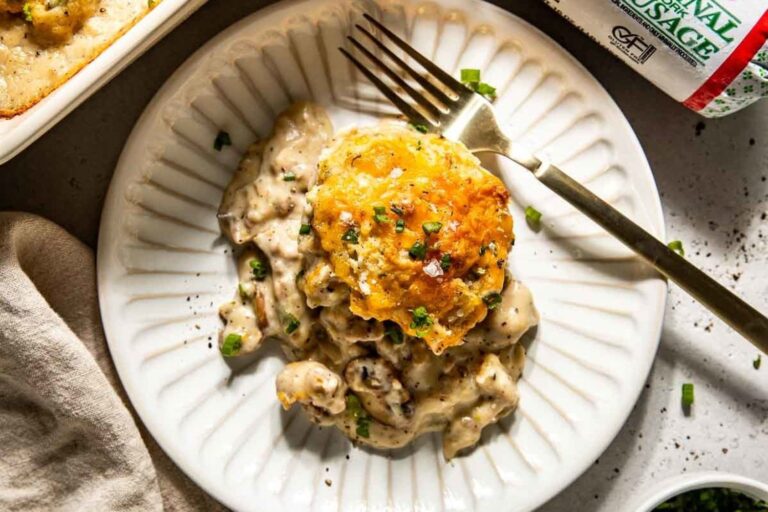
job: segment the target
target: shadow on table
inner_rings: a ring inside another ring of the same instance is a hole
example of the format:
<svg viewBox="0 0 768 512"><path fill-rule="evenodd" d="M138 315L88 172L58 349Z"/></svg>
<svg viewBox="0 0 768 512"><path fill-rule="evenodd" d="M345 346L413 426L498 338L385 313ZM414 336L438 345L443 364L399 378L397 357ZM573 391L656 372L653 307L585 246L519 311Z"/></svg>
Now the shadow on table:
<svg viewBox="0 0 768 512"><path fill-rule="evenodd" d="M696 387L701 388L714 388L724 395L742 403L757 405L744 407L740 412L755 416L759 423L768 420L768 408L756 404L765 404L765 398L759 394L759 389L748 379L749 374L727 373L721 366L706 358L696 345L697 340L687 338L671 327L664 327L656 359L638 401L623 428L598 460L564 491L540 508L540 512L571 511L573 503L582 503L586 510L609 510L601 508L615 486L620 483L624 468L630 458L641 458L640 467L646 467L656 451L665 449L665 444L676 439L660 439L657 435L676 413L683 419L682 408L676 408L680 394L679 383L673 381L676 366L687 368L696 376ZM645 485L644 480L632 484L626 499L634 499L642 489L637 485ZM673 404L668 407L654 409L652 404Z"/></svg>

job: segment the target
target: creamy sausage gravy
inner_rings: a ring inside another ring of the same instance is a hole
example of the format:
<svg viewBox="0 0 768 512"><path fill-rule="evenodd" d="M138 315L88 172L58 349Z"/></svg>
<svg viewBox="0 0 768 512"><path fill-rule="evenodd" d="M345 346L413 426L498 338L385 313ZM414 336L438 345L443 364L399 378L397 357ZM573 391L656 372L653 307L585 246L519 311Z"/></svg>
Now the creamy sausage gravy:
<svg viewBox="0 0 768 512"><path fill-rule="evenodd" d="M297 402L317 425L334 425L354 441L378 448L397 448L426 432L442 432L444 455L449 459L478 442L483 428L496 422L514 410L518 402L517 382L524 364L525 352L517 340L539 320L529 290L509 277L501 294L501 303L464 337L463 343L437 355L419 338L405 335L387 323L355 316L349 310L350 288L336 277L315 235L309 228L312 210L305 195L315 186L317 165L323 151L333 143L332 125L324 111L313 104L296 104L278 118L271 138L255 143L246 154L225 193L219 213L222 230L241 251L238 261L239 281L236 297L219 309L225 323L220 340L222 355L232 357L254 352L268 339L278 340L290 362L277 377L277 396L286 409ZM309 287L303 275L312 272L314 285Z"/></svg>

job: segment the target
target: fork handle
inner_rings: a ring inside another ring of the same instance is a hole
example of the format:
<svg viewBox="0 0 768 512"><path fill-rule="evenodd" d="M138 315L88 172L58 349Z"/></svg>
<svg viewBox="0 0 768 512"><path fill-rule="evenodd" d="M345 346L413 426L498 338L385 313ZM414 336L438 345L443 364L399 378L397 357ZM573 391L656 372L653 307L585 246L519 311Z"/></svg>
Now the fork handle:
<svg viewBox="0 0 768 512"><path fill-rule="evenodd" d="M763 352L768 353L768 319L736 295L710 277L597 196L556 167L550 164L541 163L529 168L539 181L594 221L653 266L662 274L675 283L737 331Z"/></svg>

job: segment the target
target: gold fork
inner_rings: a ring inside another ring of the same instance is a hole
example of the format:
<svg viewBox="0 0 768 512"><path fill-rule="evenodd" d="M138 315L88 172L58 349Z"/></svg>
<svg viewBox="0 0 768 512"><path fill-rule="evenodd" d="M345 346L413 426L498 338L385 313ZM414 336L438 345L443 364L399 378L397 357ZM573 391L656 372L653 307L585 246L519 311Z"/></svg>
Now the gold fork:
<svg viewBox="0 0 768 512"><path fill-rule="evenodd" d="M366 28L358 24L356 28L371 41L394 66L394 70L353 36L348 38L352 44L378 71L382 73L415 103L410 103L345 48L338 48L411 122L463 143L471 152L490 152L503 155L530 171L539 181L594 221L708 308L762 351L768 353L768 319L756 310L643 229L555 166L524 148L512 143L499 126L492 104L484 97L458 81L408 44L371 16L365 14L365 19L429 73L429 79L415 70ZM404 79L407 74L423 90L418 90ZM508 176L503 171L501 178L509 184Z"/></svg>

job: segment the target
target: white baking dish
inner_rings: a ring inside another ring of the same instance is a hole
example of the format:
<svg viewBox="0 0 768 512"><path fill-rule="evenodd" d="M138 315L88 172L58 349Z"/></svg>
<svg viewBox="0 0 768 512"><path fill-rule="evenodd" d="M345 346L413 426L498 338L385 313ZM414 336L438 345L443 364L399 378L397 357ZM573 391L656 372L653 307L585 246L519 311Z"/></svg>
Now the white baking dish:
<svg viewBox="0 0 768 512"><path fill-rule="evenodd" d="M6 162L29 145L75 108L203 4L207 0L164 0L133 27L110 46L95 59L57 89L21 115L8 119L0 119L0 164Z"/></svg>

